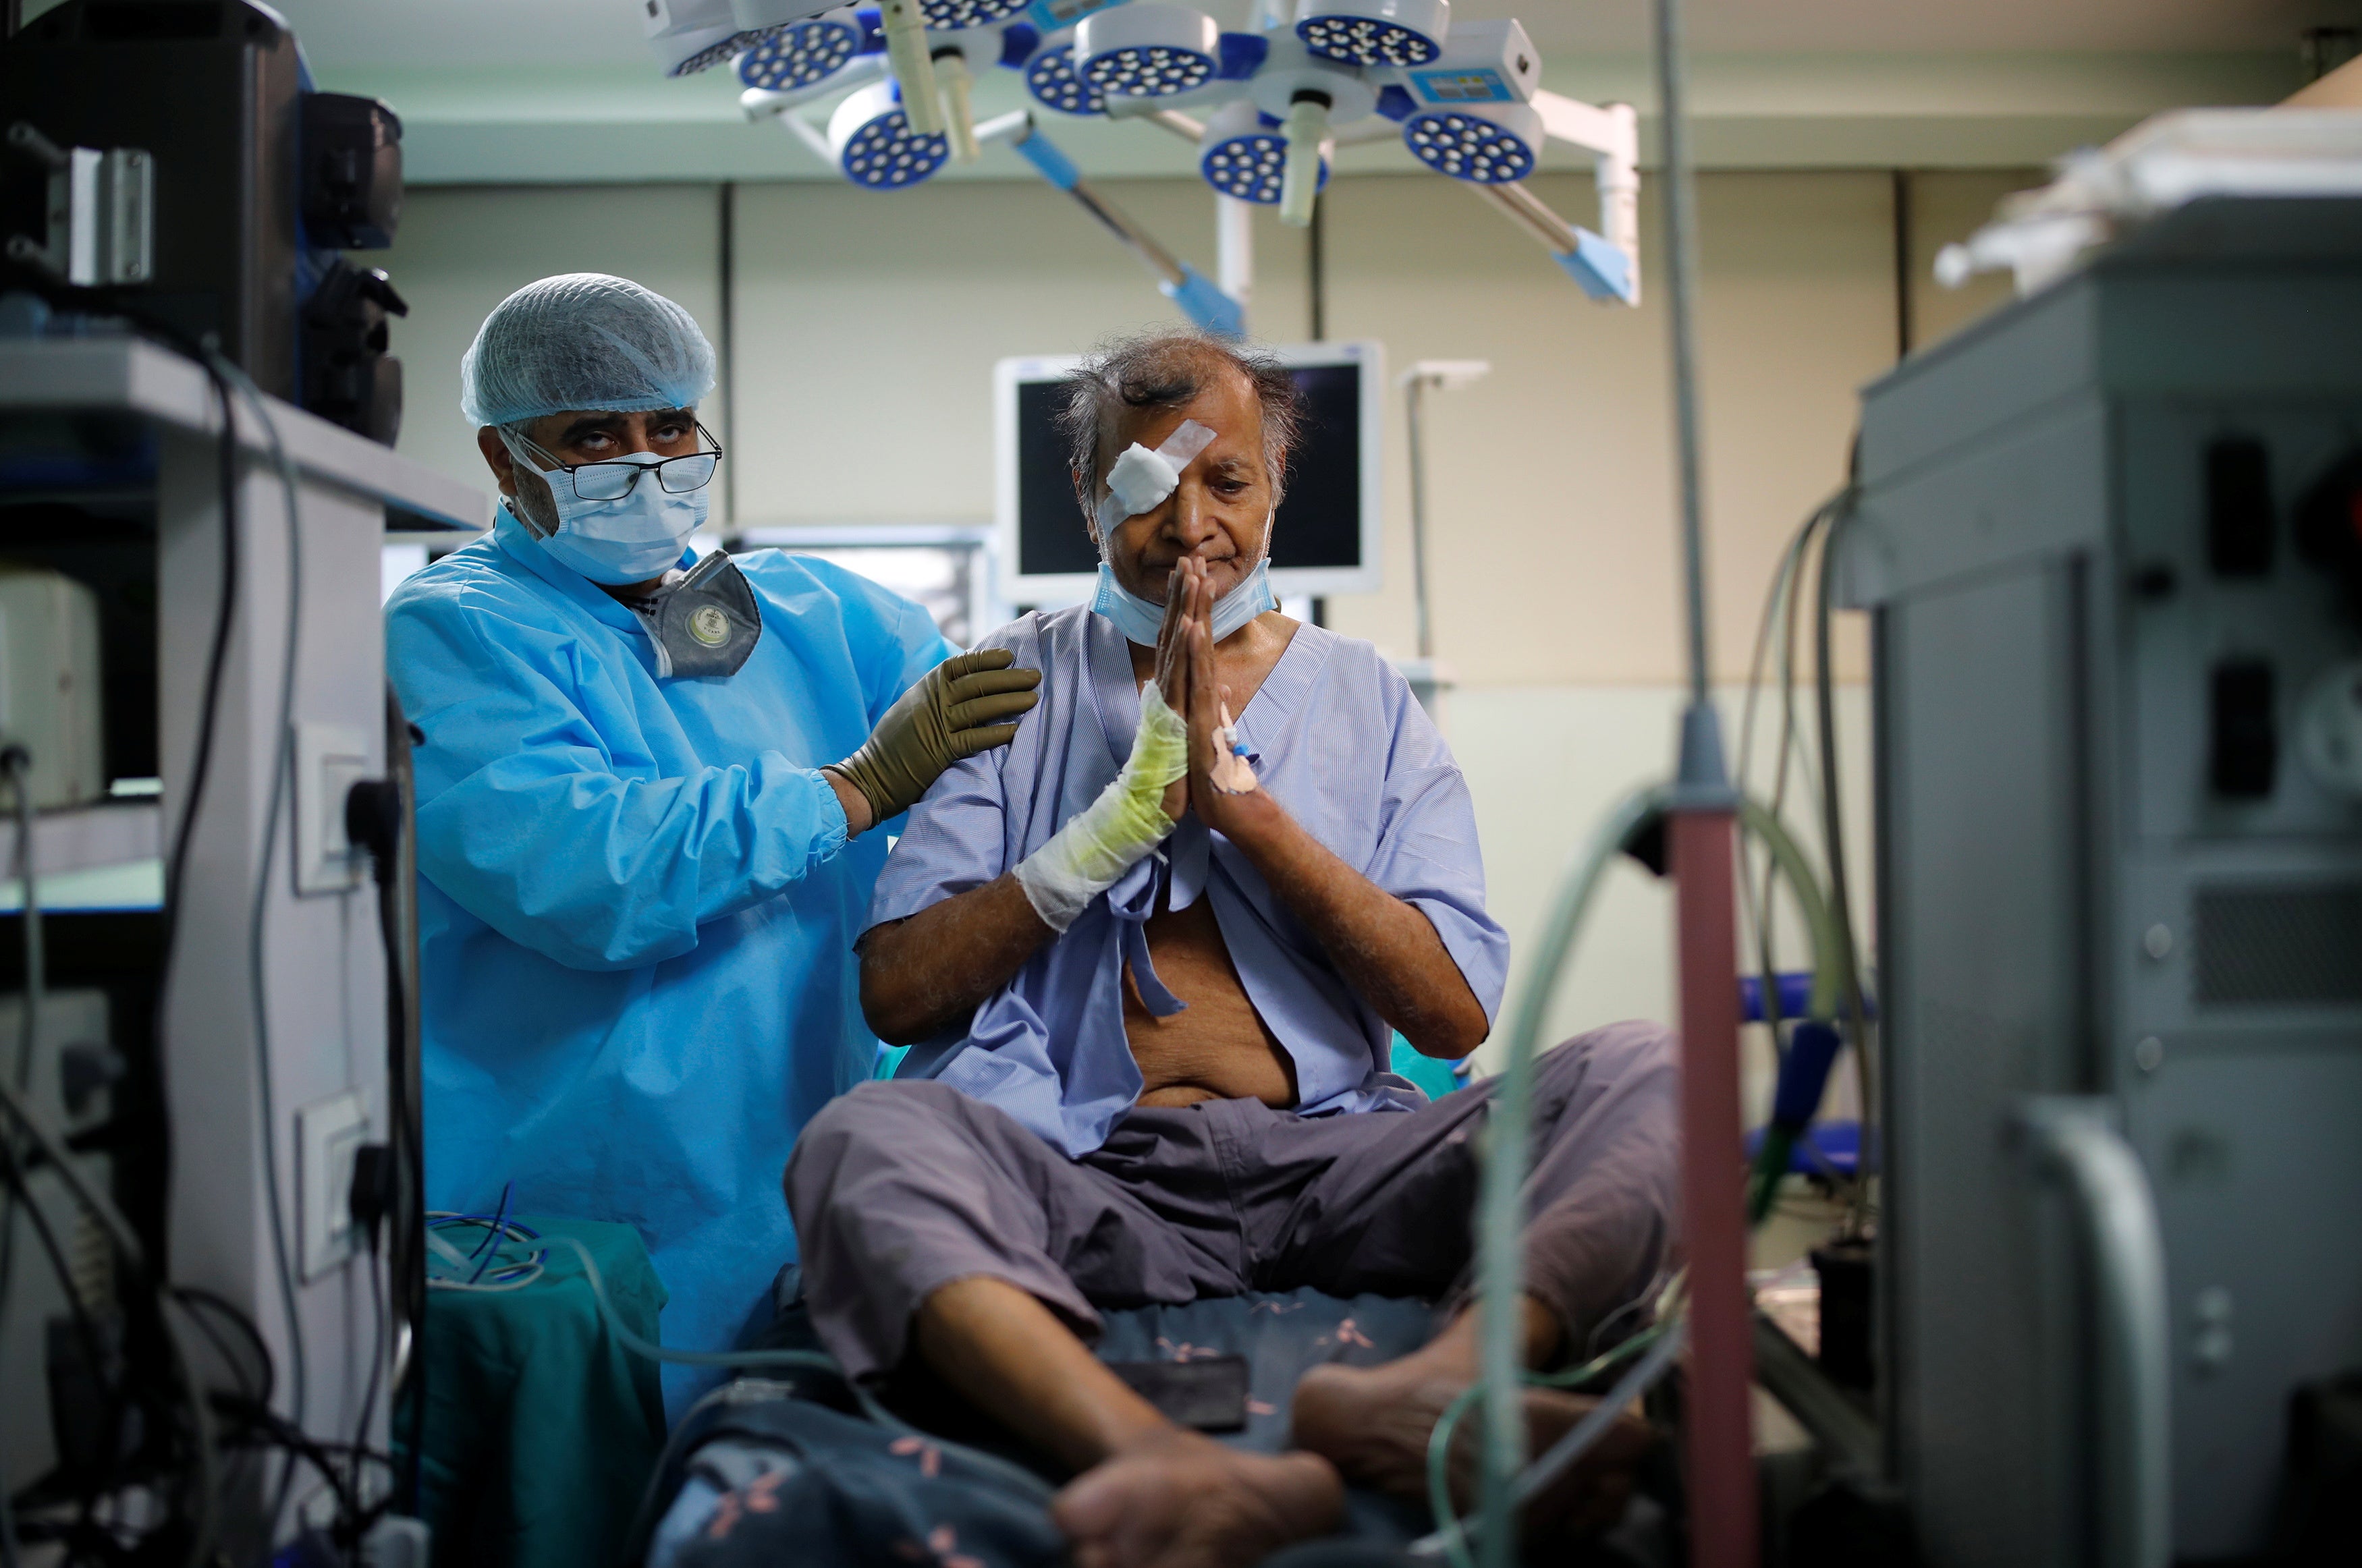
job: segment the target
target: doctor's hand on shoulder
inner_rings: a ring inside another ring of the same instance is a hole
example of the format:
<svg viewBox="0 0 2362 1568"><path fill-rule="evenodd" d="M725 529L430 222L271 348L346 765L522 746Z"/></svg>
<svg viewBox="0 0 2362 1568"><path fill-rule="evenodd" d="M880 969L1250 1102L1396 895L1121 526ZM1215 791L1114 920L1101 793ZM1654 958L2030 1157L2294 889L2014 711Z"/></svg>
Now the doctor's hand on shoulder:
<svg viewBox="0 0 2362 1568"><path fill-rule="evenodd" d="M1016 734L1018 719L1039 702L1040 671L1014 667L1014 653L1003 648L988 648L953 657L921 678L889 710L866 742L851 757L821 769L831 780L846 811L849 837L910 809L949 766L1009 742Z"/></svg>

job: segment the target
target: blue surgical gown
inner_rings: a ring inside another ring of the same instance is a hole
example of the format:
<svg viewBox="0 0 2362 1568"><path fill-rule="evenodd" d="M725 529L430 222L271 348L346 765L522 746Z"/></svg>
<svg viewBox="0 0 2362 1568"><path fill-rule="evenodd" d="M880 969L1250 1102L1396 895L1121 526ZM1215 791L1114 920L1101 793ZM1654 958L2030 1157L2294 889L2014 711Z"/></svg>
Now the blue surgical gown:
<svg viewBox="0 0 2362 1568"><path fill-rule="evenodd" d="M854 942L888 851L885 831L847 841L844 811L817 767L853 753L900 693L954 650L920 606L829 563L766 550L737 558L761 609L763 637L734 677L660 680L639 617L542 549L505 511L493 532L408 580L387 604L390 672L407 714L425 734L416 750L427 1201L433 1209L489 1213L511 1181L513 1211L625 1222L640 1231L670 1297L661 1325L672 1346L727 1349L796 1245L779 1185L794 1136L827 1099L869 1074L877 1046L859 1010ZM668 1364L666 1404L675 1417L712 1376Z"/></svg>

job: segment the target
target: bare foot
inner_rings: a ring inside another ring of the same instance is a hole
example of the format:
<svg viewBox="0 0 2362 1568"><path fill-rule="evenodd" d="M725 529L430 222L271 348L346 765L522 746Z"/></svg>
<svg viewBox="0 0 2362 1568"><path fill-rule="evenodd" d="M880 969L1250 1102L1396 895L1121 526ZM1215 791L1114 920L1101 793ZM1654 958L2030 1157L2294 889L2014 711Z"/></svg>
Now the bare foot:
<svg viewBox="0 0 2362 1568"><path fill-rule="evenodd" d="M1112 1457L1085 1473L1059 1493L1050 1507L1053 1520L1073 1543L1076 1568L1241 1568L1286 1544L1328 1533L1342 1523L1343 1488L1329 1462L1305 1452L1273 1456L1235 1452L1192 1431L1162 1436L1151 1445Z"/></svg>
<svg viewBox="0 0 2362 1568"><path fill-rule="evenodd" d="M1427 1455L1430 1433L1449 1404L1471 1384L1467 1376L1401 1361L1370 1368L1330 1364L1315 1367L1297 1383L1293 1408L1293 1440L1300 1448L1327 1458L1346 1481L1418 1501L1427 1500ZM1576 1465L1528 1507L1525 1529L1537 1534L1591 1533L1619 1520L1633 1491L1635 1467L1655 1441L1648 1425L1625 1414ZM1539 1455L1597 1406L1595 1398L1555 1390L1529 1388L1523 1397L1529 1455ZM1453 1432L1449 1476L1453 1501L1463 1512L1476 1505L1481 1423L1471 1413Z"/></svg>

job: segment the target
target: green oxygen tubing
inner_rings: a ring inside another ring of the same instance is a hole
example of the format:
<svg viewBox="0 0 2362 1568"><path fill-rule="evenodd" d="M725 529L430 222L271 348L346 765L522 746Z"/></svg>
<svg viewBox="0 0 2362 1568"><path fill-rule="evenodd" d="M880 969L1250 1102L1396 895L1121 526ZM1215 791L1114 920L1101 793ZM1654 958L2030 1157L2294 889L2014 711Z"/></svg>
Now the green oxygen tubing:
<svg viewBox="0 0 2362 1568"><path fill-rule="evenodd" d="M1634 792L1604 819L1562 880L1538 942L1539 961L1512 1016L1502 1070L1487 1121L1485 1165L1477 1211L1484 1438L1479 1545L1483 1568L1508 1568L1517 1556L1513 1517L1517 1501L1550 1477L1527 1474L1519 1393L1525 1379L1518 1301L1523 1282L1524 1186L1529 1167L1534 1060L1548 1010L1606 869L1662 817L1673 792L1661 784ZM1833 1018L1843 999L1846 953L1827 900L1801 849L1772 812L1750 798L1740 806L1740 827L1766 845L1809 931L1814 964L1807 1014L1821 1021ZM1767 1207L1770 1188L1789 1156L1788 1141L1768 1136L1753 1184ZM1551 1470L1562 1469L1579 1456L1579 1450L1549 1455Z"/></svg>

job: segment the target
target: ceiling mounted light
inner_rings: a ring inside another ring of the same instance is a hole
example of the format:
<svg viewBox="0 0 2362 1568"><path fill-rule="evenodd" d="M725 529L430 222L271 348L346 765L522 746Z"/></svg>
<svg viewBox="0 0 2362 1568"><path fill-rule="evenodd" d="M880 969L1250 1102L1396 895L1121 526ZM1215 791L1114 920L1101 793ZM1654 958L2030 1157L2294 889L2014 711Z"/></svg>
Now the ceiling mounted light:
<svg viewBox="0 0 2362 1568"><path fill-rule="evenodd" d="M1076 71L1073 47L1076 36L1073 29L1051 34L1024 63L1023 73L1030 94L1045 106L1067 115L1094 116L1105 113L1106 100L1100 90L1082 79Z"/></svg>
<svg viewBox="0 0 2362 1568"><path fill-rule="evenodd" d="M944 135L921 136L911 129L897 83L886 80L855 91L839 104L828 121L827 139L832 157L843 176L856 187L872 190L905 189L919 183L934 174L949 157L949 142Z"/></svg>
<svg viewBox="0 0 2362 1568"><path fill-rule="evenodd" d="M1544 135L1540 114L1528 105L1511 104L1418 111L1403 122L1403 138L1410 152L1429 167L1451 177L1477 183L1507 183L1525 179L1536 170Z"/></svg>
<svg viewBox="0 0 2362 1568"><path fill-rule="evenodd" d="M1031 0L921 0L921 8L929 29L949 31L990 26L1025 10Z"/></svg>
<svg viewBox="0 0 2362 1568"><path fill-rule="evenodd" d="M1206 182L1220 193L1257 204L1275 205L1280 202L1287 152L1286 140L1280 127L1268 125L1253 102L1240 100L1224 105L1209 119L1200 144L1199 171ZM1318 182L1324 188L1330 170L1325 156L1319 167Z"/></svg>
<svg viewBox="0 0 2362 1568"><path fill-rule="evenodd" d="M745 85L774 92L790 92L818 83L835 74L863 51L868 29L854 6L847 6L778 28L738 57L736 72Z"/></svg>
<svg viewBox="0 0 2362 1568"><path fill-rule="evenodd" d="M1301 0L1295 32L1308 50L1316 56L1364 68L1406 68L1426 65L1442 54L1450 17L1449 0Z"/></svg>
<svg viewBox="0 0 2362 1568"><path fill-rule="evenodd" d="M1155 0L1143 1L1088 17L1077 28L1074 52L1081 80L1108 96L1165 97L1191 91L1213 80L1220 67L1220 28L1211 17L1192 8Z"/></svg>

